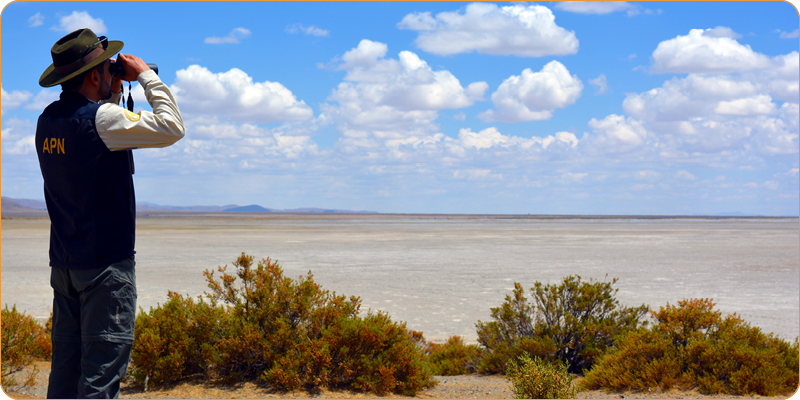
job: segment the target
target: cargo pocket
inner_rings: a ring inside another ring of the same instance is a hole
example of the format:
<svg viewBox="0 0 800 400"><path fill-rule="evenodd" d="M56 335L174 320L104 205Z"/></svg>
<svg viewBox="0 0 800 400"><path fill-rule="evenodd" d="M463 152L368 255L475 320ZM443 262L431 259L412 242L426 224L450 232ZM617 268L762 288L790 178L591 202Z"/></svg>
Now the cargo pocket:
<svg viewBox="0 0 800 400"><path fill-rule="evenodd" d="M111 293L108 312L109 312L109 322L107 332L109 341L123 343L132 343L134 338L134 331L135 315L137 299L136 286L132 281L119 276L115 276L114 283Z"/></svg>

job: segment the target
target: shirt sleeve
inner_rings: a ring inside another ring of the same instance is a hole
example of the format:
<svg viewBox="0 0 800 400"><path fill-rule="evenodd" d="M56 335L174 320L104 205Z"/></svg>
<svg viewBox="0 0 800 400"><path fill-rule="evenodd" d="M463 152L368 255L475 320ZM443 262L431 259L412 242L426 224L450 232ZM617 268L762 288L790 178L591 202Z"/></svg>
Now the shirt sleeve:
<svg viewBox="0 0 800 400"><path fill-rule="evenodd" d="M101 105L96 114L96 127L100 137L111 151L142 148L156 148L165 147L173 144L185 136L185 127L177 105L173 96L169 89L153 71L145 71L139 75L138 81L144 89L147 100L153 109L152 112L143 110L138 113L133 113L111 102Z"/></svg>

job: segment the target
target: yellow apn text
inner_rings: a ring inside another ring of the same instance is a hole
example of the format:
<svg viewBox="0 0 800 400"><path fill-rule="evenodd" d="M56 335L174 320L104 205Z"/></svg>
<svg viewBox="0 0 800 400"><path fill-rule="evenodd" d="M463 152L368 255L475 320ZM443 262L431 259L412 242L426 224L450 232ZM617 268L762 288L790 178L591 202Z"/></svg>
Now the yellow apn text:
<svg viewBox="0 0 800 400"><path fill-rule="evenodd" d="M45 138L43 145L43 150L42 148L43 153L54 154L65 154L65 138Z"/></svg>

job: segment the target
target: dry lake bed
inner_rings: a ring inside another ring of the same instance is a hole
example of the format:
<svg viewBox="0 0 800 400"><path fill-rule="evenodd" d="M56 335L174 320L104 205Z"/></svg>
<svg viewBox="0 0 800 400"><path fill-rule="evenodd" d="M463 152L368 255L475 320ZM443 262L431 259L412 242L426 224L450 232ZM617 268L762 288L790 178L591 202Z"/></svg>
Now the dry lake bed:
<svg viewBox="0 0 800 400"><path fill-rule="evenodd" d="M443 341L452 335L462 335L470 342L476 341L475 322L490 320L490 308L499 306L516 281L530 288L536 281L557 284L566 276L576 274L585 279L609 280L619 277L617 298L624 305L648 304L653 309L686 298L713 298L724 315L735 312L748 322L792 341L798 334L798 265L798 219L721 219L543 218L474 216L274 214L177 214L141 213L137 223L137 272L139 304L145 310L165 301L168 290L196 296L207 290L202 271L231 263L240 253L277 260L292 279L311 271L323 288L340 294L361 296L364 309L383 310L396 321L405 321L410 329L423 331L428 340ZM41 318L49 315L53 296L49 284L48 250L49 220L45 218L2 219L1 302Z"/></svg>

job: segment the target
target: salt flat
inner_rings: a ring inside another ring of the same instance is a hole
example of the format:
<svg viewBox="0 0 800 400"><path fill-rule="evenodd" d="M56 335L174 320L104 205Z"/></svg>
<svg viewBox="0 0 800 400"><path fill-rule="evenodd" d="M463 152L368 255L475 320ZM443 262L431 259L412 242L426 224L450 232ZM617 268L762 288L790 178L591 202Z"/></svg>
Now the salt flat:
<svg viewBox="0 0 800 400"><path fill-rule="evenodd" d="M491 217L446 217L367 215L272 215L268 217L204 215L190 217L154 214L137 220L137 269L140 306L146 310L166 300L167 290L195 296L207 290L202 271L229 264L243 252L256 257L277 259L288 276L295 278L311 271L322 287L340 294L361 296L365 309L384 310L396 321L406 321L410 329L421 330L429 340L442 341L452 335L464 335L468 341L476 341L474 322L490 320L490 308L499 306L517 281L528 289L535 282L558 283L567 275L578 274L585 280L619 278L617 298L625 305L649 304L653 309L686 298L713 298L722 313L737 313L752 324L792 341L798 334L798 264L798 219L499 219ZM47 254L49 229L48 219L2 219L1 302L40 317L48 316L52 301Z"/></svg>

